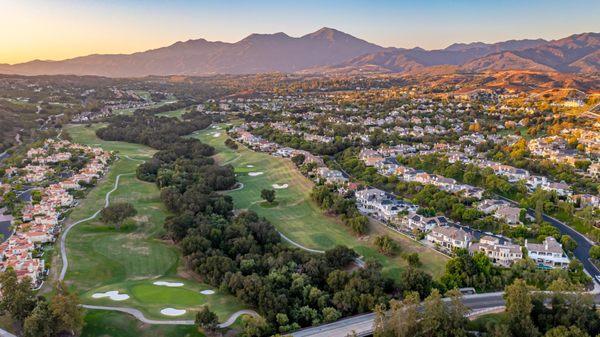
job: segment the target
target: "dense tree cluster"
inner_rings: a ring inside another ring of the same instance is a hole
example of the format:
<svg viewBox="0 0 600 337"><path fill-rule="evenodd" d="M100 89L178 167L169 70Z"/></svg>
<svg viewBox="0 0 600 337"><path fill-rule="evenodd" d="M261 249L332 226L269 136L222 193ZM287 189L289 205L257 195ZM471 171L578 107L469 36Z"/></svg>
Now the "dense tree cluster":
<svg viewBox="0 0 600 337"><path fill-rule="evenodd" d="M142 112L143 113L155 114L172 111L182 109L189 107L192 108L195 104L193 100L185 99L174 102L165 104L154 107L148 108L144 108L136 110L136 113Z"/></svg>
<svg viewBox="0 0 600 337"><path fill-rule="evenodd" d="M189 120L181 120L174 118L154 116L152 113L141 111L131 116L123 115L114 116L110 121L109 125L96 131L97 136L103 140L122 141L143 144L159 150L171 150L184 149L180 147L173 148L173 146L183 143L189 146L184 150L192 150L191 156L197 153L204 155L211 155L214 150L210 147L192 139L184 140L179 137L187 135L197 130L206 128L212 123L211 118L205 115L201 115ZM178 156L174 152L173 156Z"/></svg>
<svg viewBox="0 0 600 337"><path fill-rule="evenodd" d="M330 212L333 214L340 215L342 220L345 225L352 229L353 232L359 235L367 233L368 229L368 218L360 213L356 207L354 200L345 198L336 192L333 187L325 185L316 185L311 192L311 197L321 208Z"/></svg>
<svg viewBox="0 0 600 337"><path fill-rule="evenodd" d="M238 145L237 143L230 138L227 138L224 143L228 148L235 150L237 150L239 146Z"/></svg>
<svg viewBox="0 0 600 337"><path fill-rule="evenodd" d="M45 336L49 337L68 336L75 336L79 334L83 326L83 311L75 294L70 293L62 284L58 284L55 295L49 300L41 296L35 296L28 278L19 281L13 269L9 268L0 275L0 290L2 294L0 301L0 314L8 314L12 320L14 328L19 336L32 337Z"/></svg>
<svg viewBox="0 0 600 337"><path fill-rule="evenodd" d="M389 293L394 289L392 281L383 278L378 265L369 265L365 268L349 273L343 269L357 256L354 252L341 246L322 255L309 253L283 244L278 233L272 225L254 213L244 212L228 221L221 217L214 216L197 221L180 242L184 255L188 256L190 266L209 283L226 290L260 311L267 321L282 333L298 327L324 322L347 315L365 312L373 309L375 305L387 302Z"/></svg>
<svg viewBox="0 0 600 337"><path fill-rule="evenodd" d="M100 220L108 224L113 225L118 229L120 226L122 221L129 217L135 216L138 213L132 204L123 202L124 203L114 203L102 209L100 213Z"/></svg>

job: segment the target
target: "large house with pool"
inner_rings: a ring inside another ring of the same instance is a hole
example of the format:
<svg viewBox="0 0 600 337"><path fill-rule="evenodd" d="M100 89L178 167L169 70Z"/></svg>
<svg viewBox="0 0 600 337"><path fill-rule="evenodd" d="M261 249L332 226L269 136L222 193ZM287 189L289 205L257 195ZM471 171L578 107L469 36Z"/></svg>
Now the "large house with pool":
<svg viewBox="0 0 600 337"><path fill-rule="evenodd" d="M532 243L525 242L525 246L528 252L529 257L537 263L539 267L547 269L560 268L564 268L568 267L570 260L562 249L562 245L553 237L549 236L544 240L542 244Z"/></svg>

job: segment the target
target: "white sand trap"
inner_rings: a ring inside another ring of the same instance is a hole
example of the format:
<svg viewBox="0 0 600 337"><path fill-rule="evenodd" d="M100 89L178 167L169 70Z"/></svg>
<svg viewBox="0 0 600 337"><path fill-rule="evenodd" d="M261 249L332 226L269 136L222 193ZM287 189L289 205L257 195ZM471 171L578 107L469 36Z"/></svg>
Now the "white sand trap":
<svg viewBox="0 0 600 337"><path fill-rule="evenodd" d="M263 172L250 172L249 171L248 176L253 176L251 177L257 176L259 176L265 173Z"/></svg>
<svg viewBox="0 0 600 337"><path fill-rule="evenodd" d="M186 310L183 310L171 308L165 308L160 311L161 314L169 316L178 316L182 315L186 313Z"/></svg>
<svg viewBox="0 0 600 337"><path fill-rule="evenodd" d="M208 289L206 290L200 291L201 294L206 295L211 295L215 294L215 291L213 290Z"/></svg>
<svg viewBox="0 0 600 337"><path fill-rule="evenodd" d="M281 184L283 185L276 184L272 184L272 187L275 189L286 189L290 186L287 184Z"/></svg>
<svg viewBox="0 0 600 337"><path fill-rule="evenodd" d="M248 168L252 168L255 166L253 165L249 164L245 166Z"/></svg>
<svg viewBox="0 0 600 337"><path fill-rule="evenodd" d="M218 138L216 137L220 137L221 133L218 133L218 132L214 134L213 137Z"/></svg>
<svg viewBox="0 0 600 337"><path fill-rule="evenodd" d="M184 283L178 282L173 282L159 281L155 281L157 282L153 282L153 284L159 286L176 287L180 287L184 285Z"/></svg>
<svg viewBox="0 0 600 337"><path fill-rule="evenodd" d="M123 294L119 294L119 291L107 291L109 292L101 293L96 293L92 295L92 298L96 299L108 297L110 299L114 301L122 301L128 299L129 299L129 295Z"/></svg>

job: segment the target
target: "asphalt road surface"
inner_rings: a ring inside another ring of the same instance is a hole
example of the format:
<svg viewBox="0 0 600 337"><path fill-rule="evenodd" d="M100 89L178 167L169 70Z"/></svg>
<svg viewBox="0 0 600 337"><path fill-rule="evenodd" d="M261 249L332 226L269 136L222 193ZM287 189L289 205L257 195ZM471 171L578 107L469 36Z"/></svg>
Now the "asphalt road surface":
<svg viewBox="0 0 600 337"><path fill-rule="evenodd" d="M373 332L373 325L375 317L375 313L368 313L347 318L331 323L299 330L290 334L295 337L345 337L354 333L357 336L370 336ZM474 311L489 309L505 306L505 302L503 296L504 292L496 292L494 293L489 293L473 295L467 295L463 296L462 301L469 308ZM600 303L600 296L597 292L594 297L596 304Z"/></svg>

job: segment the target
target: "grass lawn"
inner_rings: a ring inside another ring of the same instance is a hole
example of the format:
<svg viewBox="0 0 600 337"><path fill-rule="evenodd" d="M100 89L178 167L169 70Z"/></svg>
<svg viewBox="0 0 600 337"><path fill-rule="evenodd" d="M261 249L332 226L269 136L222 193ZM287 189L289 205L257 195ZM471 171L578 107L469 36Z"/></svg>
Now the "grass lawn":
<svg viewBox="0 0 600 337"><path fill-rule="evenodd" d="M222 164L229 164L233 166L240 182L245 185L242 189L227 193L234 198L235 208L252 210L271 221L281 232L294 241L309 248L325 250L340 245L351 247L366 258L378 260L383 265L385 274L397 279L406 263L400 256L388 257L379 253L371 243L372 237L358 238L336 218L326 216L322 211L309 197L313 183L299 172L290 160L278 158L262 153L252 151L242 146L237 150L232 150L223 144L227 137L222 125L217 128L211 128L197 132L191 135L215 147L218 153L215 158ZM404 252L418 252L425 269L437 277L443 273L446 258L431 250L384 228L393 237L399 241ZM277 205L264 208L260 194L261 189L273 189L273 184L289 184L287 189L275 189ZM263 175L253 176L248 174L252 172L263 172ZM371 232L379 232L374 228Z"/></svg>
<svg viewBox="0 0 600 337"><path fill-rule="evenodd" d="M65 129L76 143L100 146L106 150L117 151L121 158L113 164L108 174L88 194L70 214L67 223L86 218L103 206L106 192L112 189L117 176L122 173L118 189L110 195L111 202L131 202L137 211L133 226L124 226L118 229L104 224L96 219L82 223L72 228L67 238L67 247L69 266L64 282L80 295L83 303L97 305L121 306L134 307L144 312L147 316L157 319L170 317L159 314L160 310L169 307L188 310L187 314L177 317L189 319L193 317L193 310L206 303L223 320L236 310L243 309L242 304L233 297L218 293L208 296L199 294L199 290L208 289L208 285L184 279L177 274L181 263L181 254L177 247L160 240L164 218L169 214L160 200L159 191L155 184L141 181L136 178L134 173L139 162L126 158L149 159L156 150L140 145L121 142L106 142L98 139L94 132L100 125L85 126L81 125L69 125ZM119 302L108 299L91 299L92 293L119 290L129 295L130 299ZM171 288L163 286L154 286L151 282L167 278L173 282L183 282L186 286L179 288ZM57 259L55 270L59 270L60 260Z"/></svg>
<svg viewBox="0 0 600 337"><path fill-rule="evenodd" d="M475 331L486 331L486 326L491 323L506 323L506 313L502 312L503 313L493 313L487 314L480 316L473 320L469 321L467 326L468 330Z"/></svg>
<svg viewBox="0 0 600 337"><path fill-rule="evenodd" d="M131 316L125 314L109 311L96 310L89 311L85 318L85 325L81 335L83 337L158 337L199 337L204 336L193 326L171 325L153 325L143 324Z"/></svg>

